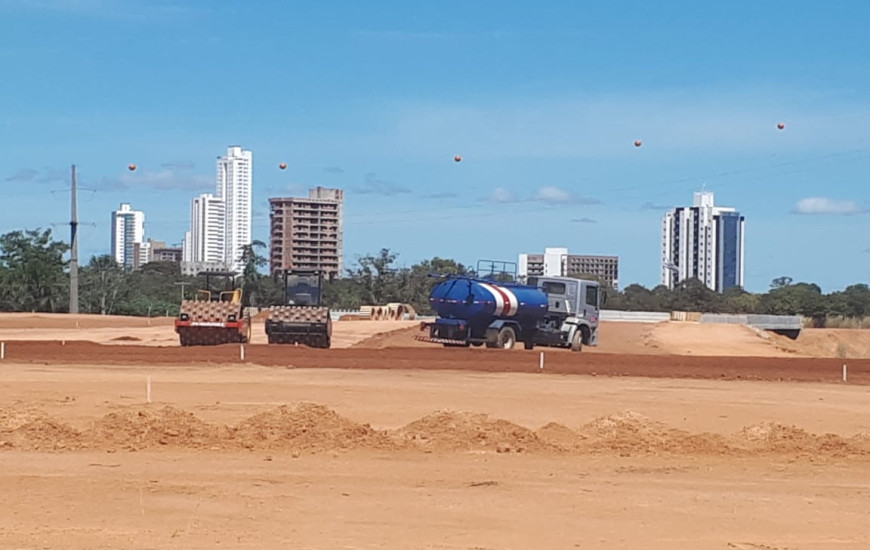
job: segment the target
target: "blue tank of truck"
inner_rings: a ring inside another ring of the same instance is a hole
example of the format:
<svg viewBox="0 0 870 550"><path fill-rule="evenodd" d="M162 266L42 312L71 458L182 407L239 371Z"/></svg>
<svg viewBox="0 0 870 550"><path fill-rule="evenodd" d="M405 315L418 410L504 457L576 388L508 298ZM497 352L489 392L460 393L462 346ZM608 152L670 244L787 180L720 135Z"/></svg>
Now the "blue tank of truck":
<svg viewBox="0 0 870 550"><path fill-rule="evenodd" d="M548 302L547 295L537 287L506 283L497 283L486 280L463 277L453 277L443 281L434 287L430 294L430 305L441 318L463 320L473 325L486 324L495 319L512 319L522 324L533 323L547 314Z"/></svg>

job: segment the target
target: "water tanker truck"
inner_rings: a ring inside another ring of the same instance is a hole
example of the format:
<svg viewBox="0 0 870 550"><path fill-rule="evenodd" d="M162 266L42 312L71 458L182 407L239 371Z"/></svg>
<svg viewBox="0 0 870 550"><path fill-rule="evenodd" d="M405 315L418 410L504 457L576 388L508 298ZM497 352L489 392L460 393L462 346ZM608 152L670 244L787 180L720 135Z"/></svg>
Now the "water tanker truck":
<svg viewBox="0 0 870 550"><path fill-rule="evenodd" d="M525 284L504 281L516 280L515 271L512 276L504 272L482 276L478 266L478 276L452 275L439 282L430 292L429 301L437 316L434 321L421 323L421 331L428 331L428 335L418 335L417 340L441 344L447 347L485 346L492 348L512 349L517 342L522 342L525 349L533 349L535 345L569 348L573 351L580 351L583 345L597 346L600 303L599 283L593 281L562 277L529 276Z"/></svg>

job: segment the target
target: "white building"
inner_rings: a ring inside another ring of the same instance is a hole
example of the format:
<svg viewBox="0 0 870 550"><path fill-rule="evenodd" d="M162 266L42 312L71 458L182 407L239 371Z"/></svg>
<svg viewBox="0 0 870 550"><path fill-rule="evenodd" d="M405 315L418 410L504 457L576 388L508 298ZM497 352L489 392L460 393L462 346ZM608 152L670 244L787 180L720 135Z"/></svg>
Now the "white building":
<svg viewBox="0 0 870 550"><path fill-rule="evenodd" d="M252 175L253 169L252 152L237 146L229 146L226 155L218 158L217 165L217 196L224 200L225 226L223 260L232 271L241 272L244 266L241 260L243 247L250 244L252 239Z"/></svg>
<svg viewBox="0 0 870 550"><path fill-rule="evenodd" d="M225 245L226 237L225 204L222 199L211 194L203 194L193 199L191 207L191 230L185 237L185 249L183 253L185 261L197 263L204 262L216 262L225 263Z"/></svg>
<svg viewBox="0 0 870 550"><path fill-rule="evenodd" d="M570 276L587 277L591 276L596 277L604 281L614 289L618 289L619 269L619 256L605 255L587 255L569 254L568 248L551 247L545 249L544 254L519 254L517 273L519 280L525 280L530 276L566 277Z"/></svg>
<svg viewBox="0 0 870 550"><path fill-rule="evenodd" d="M186 230L182 245L182 262L193 262L192 232Z"/></svg>
<svg viewBox="0 0 870 550"><path fill-rule="evenodd" d="M136 256L139 249L144 240L144 228L145 216L144 212L132 210L131 205L127 203L122 203L119 210L112 213L112 256L119 265L132 269L138 266L140 262Z"/></svg>
<svg viewBox="0 0 870 550"><path fill-rule="evenodd" d="M715 206L713 192L700 192L695 194L693 207L679 207L665 214L662 223L662 254L661 283L669 288L673 288L680 282L690 278L698 279L711 289L719 292L735 286L744 287L744 269L745 219L736 209Z"/></svg>

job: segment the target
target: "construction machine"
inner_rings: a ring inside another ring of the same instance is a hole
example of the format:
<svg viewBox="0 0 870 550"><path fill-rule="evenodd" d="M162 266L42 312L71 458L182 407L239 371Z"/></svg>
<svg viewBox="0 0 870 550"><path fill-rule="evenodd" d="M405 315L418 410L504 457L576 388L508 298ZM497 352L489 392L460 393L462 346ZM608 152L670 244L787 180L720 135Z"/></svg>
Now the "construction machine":
<svg viewBox="0 0 870 550"><path fill-rule="evenodd" d="M304 271L288 270L283 272L283 302L270 307L265 329L269 344L302 344L310 347L328 349L331 343L332 325L329 307L322 305L323 274L316 271Z"/></svg>
<svg viewBox="0 0 870 550"><path fill-rule="evenodd" d="M231 272L203 272L198 275L205 278L205 288L197 290L192 300L182 300L179 315L175 322L175 330L179 335L181 346L217 345L231 343L248 343L251 338L251 320L244 312L242 289L235 286L236 273Z"/></svg>

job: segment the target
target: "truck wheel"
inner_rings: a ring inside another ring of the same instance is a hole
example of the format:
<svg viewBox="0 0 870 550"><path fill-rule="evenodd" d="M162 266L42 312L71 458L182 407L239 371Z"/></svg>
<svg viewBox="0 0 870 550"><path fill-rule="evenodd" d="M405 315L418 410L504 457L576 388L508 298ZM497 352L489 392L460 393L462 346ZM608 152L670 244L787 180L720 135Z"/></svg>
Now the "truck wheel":
<svg viewBox="0 0 870 550"><path fill-rule="evenodd" d="M527 340L523 342L524 346L524 349L529 350L533 350L534 348L534 341L532 340Z"/></svg>
<svg viewBox="0 0 870 550"><path fill-rule="evenodd" d="M509 350L513 348L516 342L516 335L514 330L510 327L503 327L498 331L497 342L497 348Z"/></svg>
<svg viewBox="0 0 870 550"><path fill-rule="evenodd" d="M579 352L582 350L583 342L583 335L581 329L577 328L571 341L570 350L574 352Z"/></svg>

